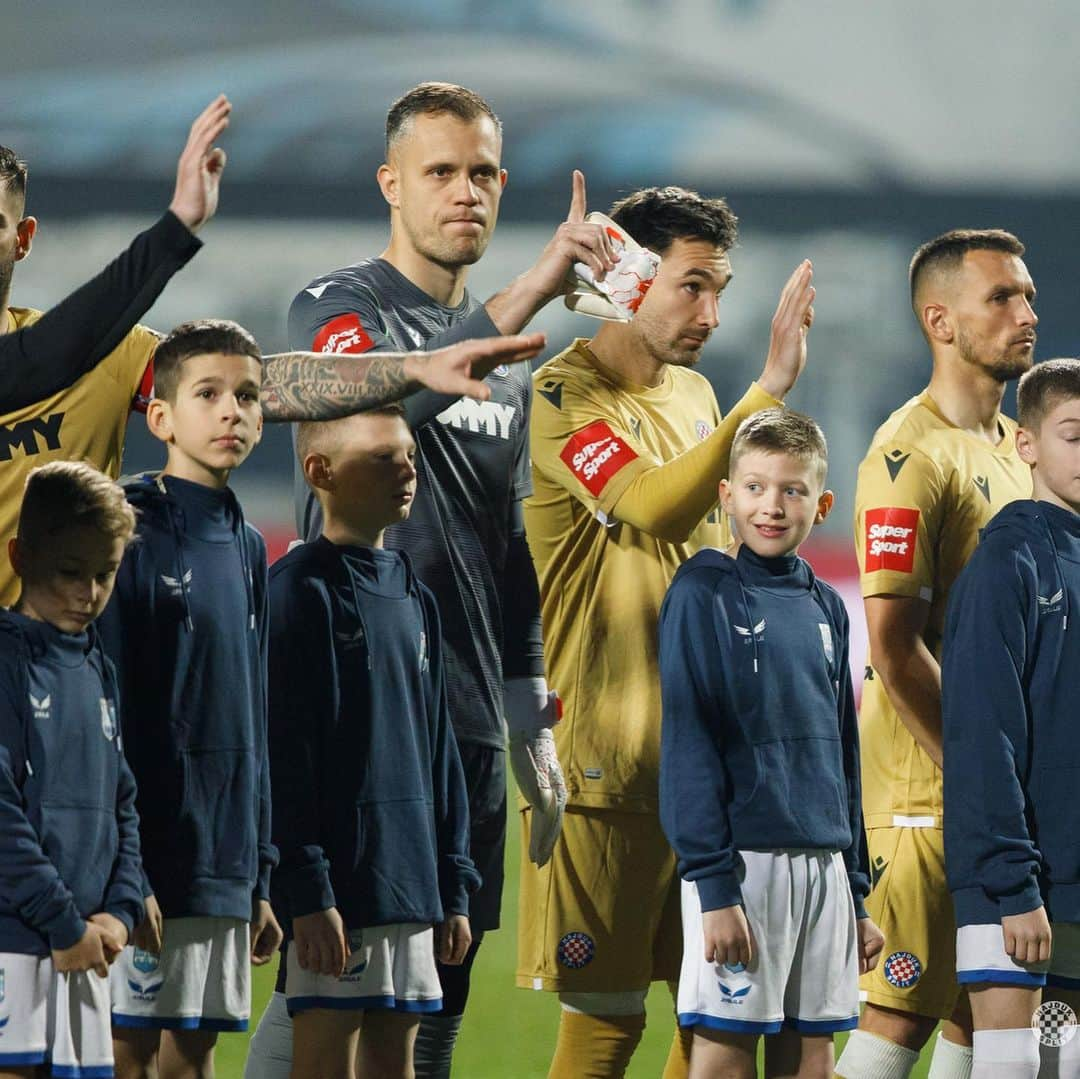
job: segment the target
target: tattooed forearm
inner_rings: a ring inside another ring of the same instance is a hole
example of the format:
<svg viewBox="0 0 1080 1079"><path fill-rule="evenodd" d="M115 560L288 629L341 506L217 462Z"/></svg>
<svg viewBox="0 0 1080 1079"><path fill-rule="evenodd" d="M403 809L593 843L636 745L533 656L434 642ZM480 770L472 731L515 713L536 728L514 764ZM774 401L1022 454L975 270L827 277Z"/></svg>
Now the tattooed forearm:
<svg viewBox="0 0 1080 1079"><path fill-rule="evenodd" d="M354 356L294 352L268 356L265 360L261 402L264 417L268 422L335 419L401 399L421 389L421 383L408 377L407 367L411 359L401 354L384 353Z"/></svg>

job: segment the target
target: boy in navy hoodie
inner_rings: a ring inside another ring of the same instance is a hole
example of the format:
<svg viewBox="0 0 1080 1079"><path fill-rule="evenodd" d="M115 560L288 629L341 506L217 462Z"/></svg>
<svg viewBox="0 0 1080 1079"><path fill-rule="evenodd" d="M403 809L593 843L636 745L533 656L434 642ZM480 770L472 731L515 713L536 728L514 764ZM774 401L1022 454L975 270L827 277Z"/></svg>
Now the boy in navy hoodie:
<svg viewBox="0 0 1080 1079"><path fill-rule="evenodd" d="M1031 1033L1042 1018L1042 1044L1053 1051L1060 1045L1060 1075L1080 1076L1080 1039L1076 1038L1075 1010L1080 1006L1080 818L1077 808L1080 749L1077 720L1077 680L1080 669L1080 630L1073 612L1080 612L1080 360L1047 360L1019 380L1017 451L1032 468L1033 498L1010 503L984 528L980 544L954 586L948 606L942 668L944 751L944 834L947 878L957 912L957 980L968 985L975 1029L973 1076L1011 1079L1039 1074L1041 1041ZM1045 1049L1042 1074L1059 1074ZM1054 991L1036 1018L1045 985Z"/></svg>
<svg viewBox="0 0 1080 1079"><path fill-rule="evenodd" d="M266 742L266 645L268 624L265 545L247 523L226 481L259 442L262 426L259 396L263 365L253 337L233 322L210 320L180 325L159 345L155 358L155 394L146 414L150 431L167 445L167 464L160 474L143 476L125 489L138 514L137 539L126 554L102 628L110 656L117 663L123 695L122 721L126 753L141 789L138 800L148 914L112 975L114 1043L120 1077L143 1076L156 1054L159 1079L212 1074L214 1045L219 1031L245 1031L250 1010L250 962L266 963L282 938L269 904L269 875L276 856L270 840L269 771Z"/></svg>
<svg viewBox="0 0 1080 1079"><path fill-rule="evenodd" d="M859 973L875 964L882 937L862 907L868 890L861 816L857 722L848 661L848 617L837 592L817 579L796 550L832 507L833 493L824 489L827 458L824 436L811 418L775 407L744 420L732 441L729 478L721 483L721 503L740 539L729 553L705 548L678 569L661 611L659 644L662 699L660 802L662 824L678 858L682 887L684 950L678 997L679 1023L694 1029L691 1073L754 1076L758 1035L767 1034L767 1074L832 1077L834 1032L857 1026Z"/></svg>
<svg viewBox="0 0 1080 1079"><path fill-rule="evenodd" d="M321 538L296 548L271 569L270 712L274 837L282 859L273 877L274 897L286 925L284 994L293 1022L293 1078L304 1079L358 1074L383 1077L413 1076L413 1044L421 1013L439 1011L442 994L434 960L460 965L469 947L468 898L480 881L469 855L469 819L464 777L448 713L438 611L432 593L414 577L406 554L383 548L383 529L408 517L416 489L415 444L402 410L392 407L329 423L301 424L296 449L307 481L319 499L324 517Z"/></svg>
<svg viewBox="0 0 1080 1079"><path fill-rule="evenodd" d="M121 751L115 674L91 626L108 601L135 519L118 486L97 470L83 463L55 462L30 472L15 538L9 544L11 563L23 586L14 611L0 610L0 1076L33 1076L50 1062L53 1076L112 1077L108 969L143 916L134 779Z"/></svg>

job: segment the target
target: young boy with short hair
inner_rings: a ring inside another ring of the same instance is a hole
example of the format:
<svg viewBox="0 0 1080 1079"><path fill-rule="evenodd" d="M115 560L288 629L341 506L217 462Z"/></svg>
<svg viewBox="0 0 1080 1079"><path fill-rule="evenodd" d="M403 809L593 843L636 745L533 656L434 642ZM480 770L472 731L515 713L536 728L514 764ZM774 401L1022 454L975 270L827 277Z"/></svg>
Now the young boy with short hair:
<svg viewBox="0 0 1080 1079"><path fill-rule="evenodd" d="M461 964L471 941L467 899L480 882L470 857L467 795L446 698L438 609L432 594L413 574L407 554L383 548L383 529L408 517L416 489L415 443L402 410L395 407L298 428L297 450L305 477L322 504L322 536L291 551L271 569L270 712L274 837L282 858L273 878L274 899L285 919L284 992L293 1023L293 1078L307 1079L358 1074L384 1077L413 1076L412 1050L420 1014L439 1010L443 998L434 960Z"/></svg>
<svg viewBox="0 0 1080 1079"><path fill-rule="evenodd" d="M767 1074L832 1077L834 1032L855 1028L858 1017L858 974L875 963L882 938L861 907L868 890L861 816L857 721L848 661L848 618L838 593L815 577L797 548L831 509L834 495L824 487L827 462L825 438L812 418L772 407L744 420L735 436L720 499L739 539L729 553L705 548L678 569L661 611L659 644L663 707L660 788L661 821L678 858L682 887L684 950L678 997L679 1023L694 1030L691 1075L754 1076L758 1035L775 1035L766 1045Z"/></svg>
<svg viewBox="0 0 1080 1079"><path fill-rule="evenodd" d="M992 519L950 595L943 648L944 832L947 877L957 915L957 977L969 990L975 1030L972 1078L1022 1079L1040 1073L1040 1039L1032 1034L1044 986L1053 987L1054 1000L1080 1007L1080 831L1076 806L1080 759L1077 719L1077 673L1080 669L1080 630L1070 615L1080 609L1080 360L1059 358L1036 365L1019 380L1017 450L1032 472L1033 498L1011 502ZM1060 1055L1058 1072L1044 1048L1044 1074L1080 1075L1080 1045L1073 1017L1063 1008L1046 1016L1043 1044Z"/></svg>
<svg viewBox="0 0 1080 1079"><path fill-rule="evenodd" d="M0 1077L41 1075L50 1063L53 1076L112 1077L113 1059L110 1030L108 969L143 916L134 778L123 756L116 714L118 699L115 673L91 625L107 603L136 520L119 487L101 472L84 463L53 462L29 473L15 537L9 543L10 560L22 584L16 608L0 611Z"/></svg>
<svg viewBox="0 0 1080 1079"><path fill-rule="evenodd" d="M159 1078L212 1074L214 1045L219 1031L246 1031L250 1008L250 963L268 962L281 939L269 902L269 874L276 857L270 838L270 798L266 735L266 651L268 622L265 545L247 522L226 481L260 441L262 422L259 395L263 372L258 345L242 327L222 319L181 324L159 345L155 358L155 396L147 410L147 426L167 447L167 463L159 475L144 475L125 489L139 516L137 536L118 574L116 593L101 622L110 655L118 666L123 694L122 721L127 755L141 789L138 800L148 914L112 975L114 1035L119 1076L143 1077L156 1055Z"/></svg>

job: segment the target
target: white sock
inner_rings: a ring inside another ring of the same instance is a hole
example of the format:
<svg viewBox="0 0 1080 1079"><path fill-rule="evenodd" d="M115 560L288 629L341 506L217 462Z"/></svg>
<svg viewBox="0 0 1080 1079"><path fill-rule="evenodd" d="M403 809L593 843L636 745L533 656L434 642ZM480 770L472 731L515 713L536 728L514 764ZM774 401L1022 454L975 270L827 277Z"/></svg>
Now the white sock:
<svg viewBox="0 0 1080 1079"><path fill-rule="evenodd" d="M919 1052L905 1048L885 1038L860 1030L855 1030L851 1034L835 1067L836 1075L848 1079L907 1079L919 1058Z"/></svg>
<svg viewBox="0 0 1080 1079"><path fill-rule="evenodd" d="M1039 1041L1030 1027L1016 1029L976 1031L973 1038L974 1057L972 1071L972 1079L1036 1079L1039 1073Z"/></svg>
<svg viewBox="0 0 1080 1079"><path fill-rule="evenodd" d="M293 1045L291 1020L288 1014L284 993L273 993L250 1041L243 1079L289 1079L291 1073Z"/></svg>
<svg viewBox="0 0 1080 1079"><path fill-rule="evenodd" d="M931 1064L928 1074L928 1079L970 1079L973 1065L973 1051L971 1047L962 1046L947 1040L940 1031L937 1036Z"/></svg>

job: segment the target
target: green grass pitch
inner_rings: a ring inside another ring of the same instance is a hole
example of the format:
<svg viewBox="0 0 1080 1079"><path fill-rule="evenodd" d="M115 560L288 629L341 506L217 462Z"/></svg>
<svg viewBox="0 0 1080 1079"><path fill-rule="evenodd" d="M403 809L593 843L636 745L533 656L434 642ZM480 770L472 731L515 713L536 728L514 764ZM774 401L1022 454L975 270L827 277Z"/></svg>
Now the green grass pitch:
<svg viewBox="0 0 1080 1079"><path fill-rule="evenodd" d="M474 967L470 999L456 1051L453 1072L456 1079L544 1079L553 1049L558 1020L558 1003L553 994L515 988L518 873L520 851L518 821L512 818L508 830L506 887L504 892L502 929L486 936ZM628 1079L660 1079L670 1045L673 1027L672 1002L665 985L655 985L649 997L647 1027L628 1073ZM217 1073L220 1079L241 1079L248 1035L222 1035L217 1046ZM254 972L253 989L252 1032L272 989L277 964ZM913 1079L924 1079L928 1071L930 1047L912 1073ZM511 818L516 817L511 797Z"/></svg>

